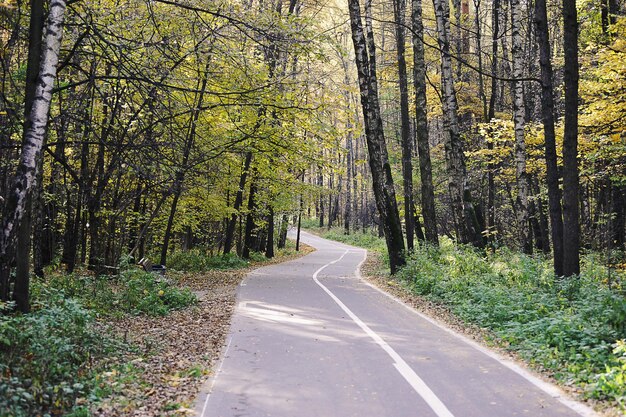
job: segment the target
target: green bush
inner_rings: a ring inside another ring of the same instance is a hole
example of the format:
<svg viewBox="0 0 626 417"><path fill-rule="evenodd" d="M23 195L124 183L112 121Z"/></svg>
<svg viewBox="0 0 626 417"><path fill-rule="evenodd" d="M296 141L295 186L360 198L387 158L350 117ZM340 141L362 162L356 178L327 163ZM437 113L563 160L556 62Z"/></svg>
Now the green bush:
<svg viewBox="0 0 626 417"><path fill-rule="evenodd" d="M611 347L616 341L625 337L626 300L603 285L604 279L593 262L584 262L581 277L560 281L554 279L550 258L526 256L503 248L486 253L470 247L456 246L449 240L443 239L440 248L422 245L408 259L407 266L397 275L411 290L432 300L449 306L456 315L466 321L491 330L512 350L536 365L549 370L559 380L576 383L591 396L623 401L626 390L620 362ZM608 372L606 364L615 364Z"/></svg>
<svg viewBox="0 0 626 417"><path fill-rule="evenodd" d="M89 390L89 365L92 358L115 351L118 347L112 339L101 336L94 326L93 316L76 301L65 297L65 293L47 289L45 293L45 303L38 301L34 302L32 314L0 315L0 416L26 417L35 415L56 414L72 409L77 398L85 396Z"/></svg>
<svg viewBox="0 0 626 417"><path fill-rule="evenodd" d="M611 363L606 365L605 371L597 376L596 380L595 389L593 393L594 398L603 399L609 398L616 399L622 410L626 411L626 394L624 390L626 383L626 340L618 340L613 346L613 352L616 356L615 360Z"/></svg>
<svg viewBox="0 0 626 417"><path fill-rule="evenodd" d="M209 256L203 250L196 249L185 251L175 251L169 258L168 268L181 271L190 272L201 272L213 269L227 270L234 269L245 268L248 266L248 262L233 253L215 256Z"/></svg>
<svg viewBox="0 0 626 417"><path fill-rule="evenodd" d="M148 273L138 269L129 269L121 273L120 284L114 296L112 303L125 312L133 314L140 314L142 313L153 316L165 316L169 311L186 307L196 302L198 298L187 288L178 288L172 285L160 276L152 273Z"/></svg>
<svg viewBox="0 0 626 417"><path fill-rule="evenodd" d="M319 219L315 218L310 218L302 217L301 220L301 228L306 229L311 229L319 227ZM297 227L297 222L295 226Z"/></svg>
<svg viewBox="0 0 626 417"><path fill-rule="evenodd" d="M138 268L132 266L127 269L121 271L119 276L82 276L74 274L56 274L49 277L45 283L41 283L33 288L35 296L40 289L51 288L63 291L67 296L79 299L84 306L95 311L99 314L107 316L111 315L118 316L125 314L145 314L153 316L164 316L170 311L186 307L196 302L196 297L189 289L176 287L168 280L156 274L146 272Z"/></svg>

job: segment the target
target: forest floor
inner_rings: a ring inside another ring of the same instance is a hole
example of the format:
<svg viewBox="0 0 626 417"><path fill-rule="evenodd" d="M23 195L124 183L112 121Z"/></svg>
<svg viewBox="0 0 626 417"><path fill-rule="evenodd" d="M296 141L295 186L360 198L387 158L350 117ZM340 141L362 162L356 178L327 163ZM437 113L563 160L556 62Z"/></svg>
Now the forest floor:
<svg viewBox="0 0 626 417"><path fill-rule="evenodd" d="M192 289L199 301L193 306L171 313L165 317L129 316L109 322L114 332L135 347L131 353L126 354L124 369L105 373L101 384L110 386L112 394L100 402L92 412L94 416L108 417L127 416L139 417L148 416L181 416L193 414L193 401L197 396L200 388L210 375L212 366L219 357L229 329L230 321L235 305L236 289L247 273L259 267L282 262L303 256L313 251L311 247L303 245L300 252L291 251L280 253L273 259L262 262L254 262L244 269L212 271L181 275L177 280L180 287Z"/></svg>

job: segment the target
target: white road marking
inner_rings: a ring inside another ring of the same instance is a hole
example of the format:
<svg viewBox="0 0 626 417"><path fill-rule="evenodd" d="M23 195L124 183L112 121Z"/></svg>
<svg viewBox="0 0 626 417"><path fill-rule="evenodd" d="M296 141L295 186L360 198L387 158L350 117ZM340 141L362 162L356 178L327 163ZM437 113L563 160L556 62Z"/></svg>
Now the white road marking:
<svg viewBox="0 0 626 417"><path fill-rule="evenodd" d="M200 417L204 417L207 409L208 402L214 387L217 378L221 372L224 361L227 355L232 342L232 337L230 337L227 345L222 356L222 359L216 372L214 376L204 402L202 412Z"/></svg>
<svg viewBox="0 0 626 417"><path fill-rule="evenodd" d="M350 318L392 358L395 367L398 371L412 387L425 401L436 414L440 417L455 417L437 396L393 348L388 344L347 307L338 297L317 279L319 273L326 268L331 265L341 261L350 250L348 248L339 258L320 267L313 275L313 279L335 302Z"/></svg>

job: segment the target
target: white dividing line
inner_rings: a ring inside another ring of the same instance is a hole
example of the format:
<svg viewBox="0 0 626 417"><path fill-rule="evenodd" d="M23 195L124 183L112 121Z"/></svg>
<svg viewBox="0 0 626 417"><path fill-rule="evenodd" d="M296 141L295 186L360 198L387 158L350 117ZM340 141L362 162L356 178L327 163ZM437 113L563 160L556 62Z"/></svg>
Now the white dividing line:
<svg viewBox="0 0 626 417"><path fill-rule="evenodd" d="M217 378L221 372L223 364L227 355L232 342L232 337L230 337L228 341L227 345L222 356L222 360L221 360L218 368L214 376L206 396L205 399L200 417L204 417L207 409L208 402L214 387Z"/></svg>
<svg viewBox="0 0 626 417"><path fill-rule="evenodd" d="M437 396L393 348L388 344L347 307L341 300L317 279L319 273L327 267L342 260L350 250L348 249L337 259L328 263L317 270L313 275L313 279L336 303L362 330L392 358L396 369L439 417L455 417Z"/></svg>
<svg viewBox="0 0 626 417"><path fill-rule="evenodd" d="M495 360L505 367L516 373L538 388L559 402L577 413L582 417L599 417L599 414L589 407L571 398L558 387L537 377L530 372L514 362L483 346L471 339L455 331L444 324L418 311L400 299L378 287L362 279L361 271L361 266L365 262L368 250L364 250L364 259L358 264L355 274L363 283L406 308L424 320L462 341L487 356Z"/></svg>

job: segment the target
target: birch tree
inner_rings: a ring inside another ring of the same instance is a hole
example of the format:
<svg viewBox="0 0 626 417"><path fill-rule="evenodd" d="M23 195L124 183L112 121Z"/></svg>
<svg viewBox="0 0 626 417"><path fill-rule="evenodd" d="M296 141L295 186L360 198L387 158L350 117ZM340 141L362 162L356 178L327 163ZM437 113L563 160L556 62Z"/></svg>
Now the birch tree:
<svg viewBox="0 0 626 417"><path fill-rule="evenodd" d="M367 44L362 21L359 0L349 0L349 6L351 30L354 47L364 121L370 168L375 199L384 233L389 255L391 272L394 273L405 264L404 251L405 247L397 204L393 180L385 141L376 85L375 58L372 62L369 57L375 57L372 31L369 31Z"/></svg>
<svg viewBox="0 0 626 417"><path fill-rule="evenodd" d="M520 0L510 0L511 18L512 54L513 80L512 84L513 92L513 115L515 135L515 149L516 177L518 194L517 199L517 223L521 249L526 253L530 253L532 249L529 236L528 192L529 194L528 178L526 170L526 150L524 134L525 124L525 109L523 83L521 80L524 75L524 56L523 39L521 31L522 25L522 10Z"/></svg>
<svg viewBox="0 0 626 417"><path fill-rule="evenodd" d="M414 65L413 70L413 78L415 94L415 106L416 110L415 123L415 132L418 151L421 186L422 212L424 220L425 237L427 241L433 244L438 244L438 236L436 219L434 189L432 177L432 167L429 142L427 111L426 82L426 67L424 55L422 8L422 0L412 0L411 23L413 35L412 40Z"/></svg>
<svg viewBox="0 0 626 417"><path fill-rule="evenodd" d="M22 219L26 216L26 212L31 192L35 187L37 162L40 158L45 138L48 121L48 115L52 98L52 92L56 76L63 31L63 24L66 8L65 0L52 0L49 7L49 13L45 27L45 36L42 46L42 52L38 83L30 113L27 118L27 128L25 132L19 164L12 181L12 185L8 194L3 217L2 230L0 237L0 284L2 299L6 300L9 296L9 283L10 271L16 259L16 240ZM25 312L29 310L28 290L29 286L27 274L23 279L15 283L14 296L18 309Z"/></svg>
<svg viewBox="0 0 626 417"><path fill-rule="evenodd" d="M483 246L484 242L478 222L469 187L462 139L460 133L458 113L458 104L454 84L449 35L450 31L449 14L449 6L446 0L433 0L437 25L438 42L441 53L441 88L445 145L445 155L448 178L448 186L457 237L463 243L471 243L477 246Z"/></svg>

